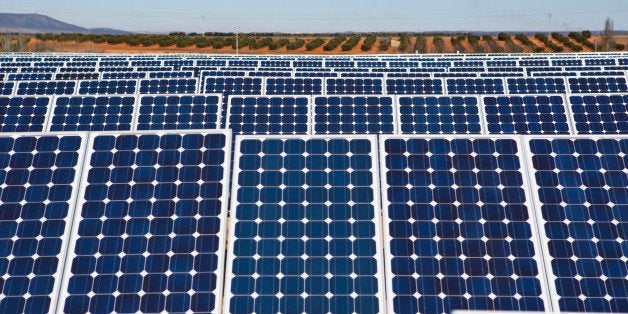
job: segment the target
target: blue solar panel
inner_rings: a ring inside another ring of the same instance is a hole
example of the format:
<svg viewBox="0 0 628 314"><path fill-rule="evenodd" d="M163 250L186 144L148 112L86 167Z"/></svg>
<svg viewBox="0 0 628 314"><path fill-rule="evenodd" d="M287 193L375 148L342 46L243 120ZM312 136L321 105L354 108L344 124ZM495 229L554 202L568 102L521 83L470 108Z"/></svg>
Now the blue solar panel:
<svg viewBox="0 0 628 314"><path fill-rule="evenodd" d="M395 129L393 100L391 96L320 96L314 98L313 119L314 134L363 134L394 133Z"/></svg>
<svg viewBox="0 0 628 314"><path fill-rule="evenodd" d="M74 205L78 188L78 175L81 170L85 134L75 135L55 135L50 134L42 136L24 136L0 137L0 181L0 274L0 313L48 313L54 311L59 290Z"/></svg>
<svg viewBox="0 0 628 314"><path fill-rule="evenodd" d="M0 95L12 95L13 93L13 89L15 85L15 83L11 82L0 82Z"/></svg>
<svg viewBox="0 0 628 314"><path fill-rule="evenodd" d="M386 89L388 94L443 94L443 83L441 79L420 79L409 78L405 79L386 79Z"/></svg>
<svg viewBox="0 0 628 314"><path fill-rule="evenodd" d="M569 312L625 312L628 307L628 272L627 268L628 254L626 247L628 236L626 232L628 224L628 179L626 157L628 153L628 138L576 138L558 137L550 139L533 138L529 140L531 181L537 204L537 214L544 236L541 241L546 249L546 263L550 289L553 293L554 309Z"/></svg>
<svg viewBox="0 0 628 314"><path fill-rule="evenodd" d="M323 89L322 86L322 79L318 78L266 78L266 95L301 95L322 94Z"/></svg>
<svg viewBox="0 0 628 314"><path fill-rule="evenodd" d="M486 117L487 125L486 130L491 134L569 134L569 125L565 108L563 96L555 95L544 96L488 96L483 98L484 108L484 113Z"/></svg>
<svg viewBox="0 0 628 314"><path fill-rule="evenodd" d="M225 93L229 95L262 95L262 78L229 77L207 77L205 83L205 92L210 93Z"/></svg>
<svg viewBox="0 0 628 314"><path fill-rule="evenodd" d="M225 305L231 313L384 313L383 264L381 260L381 227L377 186L375 137L263 137L241 136L236 139L235 172L232 191L232 209L225 295Z"/></svg>
<svg viewBox="0 0 628 314"><path fill-rule="evenodd" d="M96 81L79 81L78 94L83 95L91 95L98 94L102 95L117 94L133 94L136 92L137 82L136 80L100 80Z"/></svg>
<svg viewBox="0 0 628 314"><path fill-rule="evenodd" d="M449 97L445 96L439 97L401 96L398 98L399 110L398 122L401 134L478 134L482 132L479 111L479 103L477 97Z"/></svg>
<svg viewBox="0 0 628 314"><path fill-rule="evenodd" d="M136 100L135 96L118 95L120 96L74 96L68 97L64 96L55 98L55 104L49 130L52 131L79 131L130 130L134 112L134 107Z"/></svg>
<svg viewBox="0 0 628 314"><path fill-rule="evenodd" d="M569 85L571 93L609 93L626 92L628 91L628 87L626 83L626 79L623 77L585 77L583 78L569 78Z"/></svg>
<svg viewBox="0 0 628 314"><path fill-rule="evenodd" d="M44 131L44 126L46 122L47 113L50 102L50 97L26 97L22 96L4 97L0 96L0 132L39 132Z"/></svg>
<svg viewBox="0 0 628 314"><path fill-rule="evenodd" d="M257 96L241 97L233 96L229 98L229 104L227 128L232 130L236 134L309 134L309 118L310 98L306 96Z"/></svg>
<svg viewBox="0 0 628 314"><path fill-rule="evenodd" d="M510 94L530 94L561 93L565 93L565 83L563 78L520 78L514 79L510 78L512 79L507 79L508 90Z"/></svg>
<svg viewBox="0 0 628 314"><path fill-rule="evenodd" d="M7 80L10 81L39 81L37 80L47 81L52 80L53 73L11 73L10 75L9 73ZM1 81L2 77L0 77Z"/></svg>
<svg viewBox="0 0 628 314"><path fill-rule="evenodd" d="M217 129L222 103L222 95L218 94L208 94L204 95L153 95L141 96L139 112L137 119L137 130L161 130L184 129Z"/></svg>
<svg viewBox="0 0 628 314"><path fill-rule="evenodd" d="M504 90L503 81L501 78L495 78L491 79L487 78L478 78L476 79L470 78L468 79L447 79L447 93L450 94L504 94Z"/></svg>
<svg viewBox="0 0 628 314"><path fill-rule="evenodd" d="M196 93L197 79L195 78L179 78L177 79L152 79L140 80L139 93L142 94L192 94Z"/></svg>
<svg viewBox="0 0 628 314"><path fill-rule="evenodd" d="M328 95L347 94L383 94L382 79L360 78L327 78L326 81L326 91Z"/></svg>
<svg viewBox="0 0 628 314"><path fill-rule="evenodd" d="M388 313L449 313L454 310L487 310L542 311L549 308L546 302L541 253L537 245L536 227L527 195L518 140L503 138L431 138L383 136L379 140L382 152L381 167L387 278Z"/></svg>
<svg viewBox="0 0 628 314"><path fill-rule="evenodd" d="M143 73L137 72L108 72L103 74L102 78L105 79L138 79L145 78L147 74L148 73L141 72Z"/></svg>
<svg viewBox="0 0 628 314"><path fill-rule="evenodd" d="M613 94L609 95L569 96L570 107L575 125L575 131L579 134L593 134L616 133L623 134L628 133L628 95L620 94Z"/></svg>
<svg viewBox="0 0 628 314"><path fill-rule="evenodd" d="M19 82L16 91L16 95L72 95L74 92L76 86L76 82L72 81L49 81L43 82Z"/></svg>
<svg viewBox="0 0 628 314"><path fill-rule="evenodd" d="M132 312L157 313L165 311L183 313L187 311L220 313L225 237L227 188L224 183L228 175L230 135L225 132L183 133L140 134L101 134L91 139L88 149L89 164L83 173L84 188L79 198L62 291L62 299L58 307L67 313L128 313Z"/></svg>

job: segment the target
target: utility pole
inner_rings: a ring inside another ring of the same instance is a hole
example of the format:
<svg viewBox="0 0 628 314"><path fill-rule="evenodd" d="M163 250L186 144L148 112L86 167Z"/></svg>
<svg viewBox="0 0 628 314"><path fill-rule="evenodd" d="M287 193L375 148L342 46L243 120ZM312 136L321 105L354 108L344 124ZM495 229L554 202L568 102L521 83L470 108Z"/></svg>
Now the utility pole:
<svg viewBox="0 0 628 314"><path fill-rule="evenodd" d="M548 27L548 38L551 38L551 14L552 13L548 14L548 19L547 23Z"/></svg>
<svg viewBox="0 0 628 314"><path fill-rule="evenodd" d="M236 43L236 55L240 54L239 53L239 30L240 30L239 26L235 26Z"/></svg>
<svg viewBox="0 0 628 314"><path fill-rule="evenodd" d="M202 21L201 28L202 36L205 37L205 16L203 13L202 17Z"/></svg>

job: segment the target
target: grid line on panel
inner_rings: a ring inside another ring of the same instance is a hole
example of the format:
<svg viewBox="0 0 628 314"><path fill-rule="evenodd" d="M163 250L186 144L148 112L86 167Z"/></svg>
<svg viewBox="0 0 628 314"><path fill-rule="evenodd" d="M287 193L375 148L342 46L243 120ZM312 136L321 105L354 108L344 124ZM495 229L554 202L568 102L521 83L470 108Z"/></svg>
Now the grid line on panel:
<svg viewBox="0 0 628 314"><path fill-rule="evenodd" d="M265 83L266 87L266 95L302 95L323 94L323 81L319 78L271 78L267 78Z"/></svg>
<svg viewBox="0 0 628 314"><path fill-rule="evenodd" d="M192 312L220 313L221 308L227 207L227 185L229 172L230 132L221 131L181 132L166 132L156 133L99 133L90 138L77 208L58 310L63 313L138 312L150 313L161 312Z"/></svg>
<svg viewBox="0 0 628 314"><path fill-rule="evenodd" d="M313 117L313 134L375 134L379 133L384 134L388 133L391 134L395 132L395 125L393 96L377 96L314 96L312 113Z"/></svg>
<svg viewBox="0 0 628 314"><path fill-rule="evenodd" d="M507 80L508 94L564 94L566 91L564 78L508 78Z"/></svg>
<svg viewBox="0 0 628 314"><path fill-rule="evenodd" d="M362 94L384 94L385 90L383 88L383 80L375 78L326 78L325 83L326 95L339 95Z"/></svg>
<svg viewBox="0 0 628 314"><path fill-rule="evenodd" d="M627 92L628 88L625 77L580 77L576 78L569 78L568 82L571 93L610 93Z"/></svg>
<svg viewBox="0 0 628 314"><path fill-rule="evenodd" d="M449 313L455 310L491 310L536 311L549 310L543 271L542 254L538 247L535 222L527 195L527 184L518 140L504 137L492 138L478 136L460 137L390 136L380 136L380 157L386 256L388 308L390 313Z"/></svg>
<svg viewBox="0 0 628 314"><path fill-rule="evenodd" d="M54 311L61 281L74 206L87 136L79 133L69 134L58 133L41 135L0 135L0 166L1 170L0 199L0 271L3 275L0 281L0 311L4 313L46 313Z"/></svg>
<svg viewBox="0 0 628 314"><path fill-rule="evenodd" d="M308 96L287 96L229 96L227 128L232 130L236 134L246 134L250 135L259 134L310 134L310 104L311 98Z"/></svg>
<svg viewBox="0 0 628 314"><path fill-rule="evenodd" d="M227 268L225 307L232 313L270 312L291 313L295 312L326 313L384 313L383 269L381 259L379 200L377 195L378 177L374 170L377 166L376 140L374 136L325 137L271 136L237 136L236 141L234 176L232 190L232 210Z"/></svg>
<svg viewBox="0 0 628 314"><path fill-rule="evenodd" d="M501 78L469 78L465 79L462 78L458 79L446 79L446 87L448 95L465 94L505 94L504 84L504 80Z"/></svg>
<svg viewBox="0 0 628 314"><path fill-rule="evenodd" d="M74 94L76 86L76 81L33 81L31 82L20 82L17 84L15 94L18 95L70 95Z"/></svg>
<svg viewBox="0 0 628 314"><path fill-rule="evenodd" d="M199 94L195 95L144 95L140 96L136 128L138 130L205 129L218 129L220 118L222 102L222 94Z"/></svg>
<svg viewBox="0 0 628 314"><path fill-rule="evenodd" d="M131 130L135 109L136 95L93 96L87 95L81 96L59 96L54 98L54 104L51 115L49 126L49 131L76 131Z"/></svg>
<svg viewBox="0 0 628 314"><path fill-rule="evenodd" d="M510 95L506 96L482 96L483 109L486 121L486 129L489 134L570 134L570 128L564 99L562 95Z"/></svg>
<svg viewBox="0 0 628 314"><path fill-rule="evenodd" d="M557 136L549 138L530 137L526 141L531 185L536 204L543 246L546 251L545 261L555 309L568 312L624 312L628 304L627 256L624 245L626 239L625 228L625 213L628 177L626 170L625 156L628 151L628 140L624 137L614 138L607 136L590 137L574 136Z"/></svg>
<svg viewBox="0 0 628 314"><path fill-rule="evenodd" d="M197 92L197 78L171 78L169 79L144 79L139 81L138 94L194 94Z"/></svg>
<svg viewBox="0 0 628 314"><path fill-rule="evenodd" d="M398 124L398 129L400 134L478 134L482 133L480 109L479 101L478 97L438 96L397 96Z"/></svg>
<svg viewBox="0 0 628 314"><path fill-rule="evenodd" d="M431 79L409 78L400 79L386 79L386 90L389 95L396 94L444 94L443 83L442 79Z"/></svg>
<svg viewBox="0 0 628 314"><path fill-rule="evenodd" d="M79 81L79 85L77 90L77 94L82 95L93 95L95 94L100 95L123 94L123 95L134 94L136 93L138 80L100 80L98 81Z"/></svg>
<svg viewBox="0 0 628 314"><path fill-rule="evenodd" d="M48 110L51 101L51 97L11 96L6 97L0 96L0 132L43 132L46 124Z"/></svg>

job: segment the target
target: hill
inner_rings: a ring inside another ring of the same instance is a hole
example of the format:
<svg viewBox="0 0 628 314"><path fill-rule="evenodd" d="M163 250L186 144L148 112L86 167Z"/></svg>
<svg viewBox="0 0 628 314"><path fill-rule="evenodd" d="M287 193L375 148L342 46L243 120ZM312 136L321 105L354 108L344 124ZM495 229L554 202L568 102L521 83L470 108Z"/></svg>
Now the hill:
<svg viewBox="0 0 628 314"><path fill-rule="evenodd" d="M36 14L26 14L0 13L0 32L34 33L72 33L95 34L129 34L129 32L114 29L102 28L89 29L63 22L44 15Z"/></svg>

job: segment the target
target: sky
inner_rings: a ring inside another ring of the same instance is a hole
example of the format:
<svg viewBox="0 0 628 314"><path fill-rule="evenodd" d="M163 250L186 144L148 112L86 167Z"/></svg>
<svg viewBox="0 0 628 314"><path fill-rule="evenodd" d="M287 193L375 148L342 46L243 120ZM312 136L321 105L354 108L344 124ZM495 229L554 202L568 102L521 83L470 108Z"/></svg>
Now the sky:
<svg viewBox="0 0 628 314"><path fill-rule="evenodd" d="M562 32L587 30L600 31L607 16L614 20L615 30L628 30L628 1L624 0L402 0L180 0L176 1L168 0L1 0L0 13L39 13L72 24L88 28L105 27L136 32L232 32L236 26L242 32L284 32L289 33L403 31L421 32L438 31L545 31L549 30Z"/></svg>

